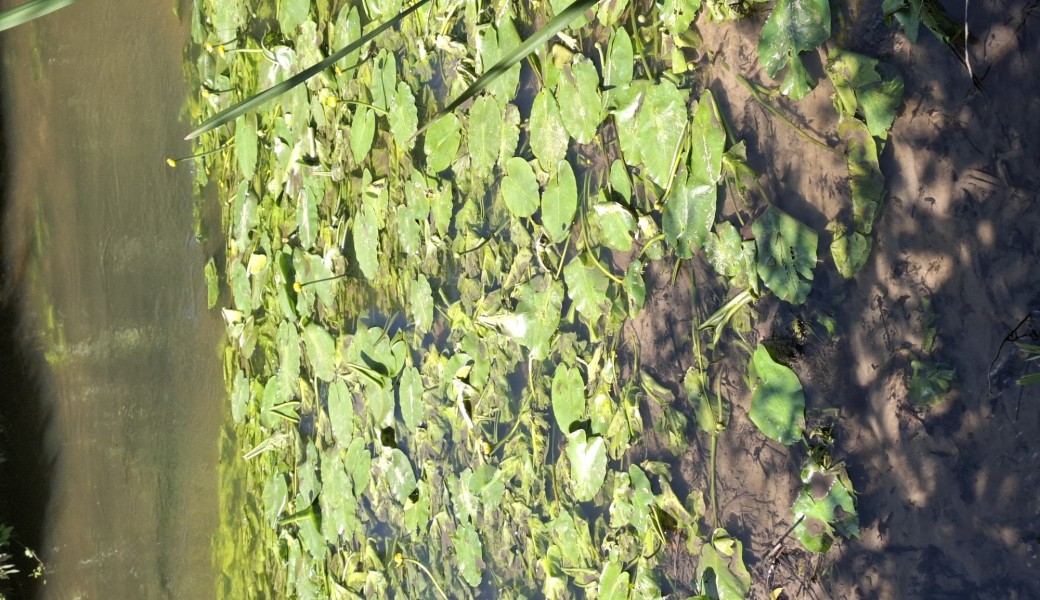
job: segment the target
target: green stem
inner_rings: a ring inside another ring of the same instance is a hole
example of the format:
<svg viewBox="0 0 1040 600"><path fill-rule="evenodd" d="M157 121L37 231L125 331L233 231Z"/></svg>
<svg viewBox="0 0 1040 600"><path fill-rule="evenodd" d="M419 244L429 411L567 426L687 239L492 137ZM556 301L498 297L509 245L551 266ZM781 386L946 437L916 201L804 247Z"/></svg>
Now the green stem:
<svg viewBox="0 0 1040 600"><path fill-rule="evenodd" d="M447 596L436 580L433 575L425 565L414 559L406 557L402 557L403 561L411 563L419 567L428 577L442 599L447 600Z"/></svg>
<svg viewBox="0 0 1040 600"><path fill-rule="evenodd" d="M790 127L794 132L808 141L831 153L841 156L842 152L811 136L799 127L784 115L775 107L763 98L757 86L739 74L735 74L737 79L752 95L755 100L764 108Z"/></svg>

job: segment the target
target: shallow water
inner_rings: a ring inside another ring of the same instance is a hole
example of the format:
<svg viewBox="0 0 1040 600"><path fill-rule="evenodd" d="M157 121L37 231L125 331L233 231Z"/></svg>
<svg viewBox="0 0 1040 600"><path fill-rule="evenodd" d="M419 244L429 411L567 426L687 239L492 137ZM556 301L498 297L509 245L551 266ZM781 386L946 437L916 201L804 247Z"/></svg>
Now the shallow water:
<svg viewBox="0 0 1040 600"><path fill-rule="evenodd" d="M47 568L42 598L205 598L214 595L211 538L217 519L216 481L217 441L224 394L217 346L223 328L214 312L206 310L202 270L208 251L193 238L191 174L185 168L169 169L164 157L188 153L181 110L186 92L180 61L187 39L187 23L175 17L171 0L110 0L77 3L37 22L2 34L7 211L4 234L8 273L24 290L25 313L41 334L33 342L48 359L42 369L41 412L50 416L43 453L54 458L40 554ZM19 3L2 0L0 9Z"/></svg>

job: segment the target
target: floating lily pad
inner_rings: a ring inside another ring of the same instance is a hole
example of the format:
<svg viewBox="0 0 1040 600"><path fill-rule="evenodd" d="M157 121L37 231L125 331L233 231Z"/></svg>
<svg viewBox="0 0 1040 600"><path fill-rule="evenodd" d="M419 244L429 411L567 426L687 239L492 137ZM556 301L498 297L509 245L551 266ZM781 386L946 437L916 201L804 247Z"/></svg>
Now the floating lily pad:
<svg viewBox="0 0 1040 600"><path fill-rule="evenodd" d="M480 176L488 174L498 159L501 140L501 131L503 123L503 111L497 101L491 96L480 96L474 102L469 111L469 120L467 140L471 163L476 175Z"/></svg>
<svg viewBox="0 0 1040 600"><path fill-rule="evenodd" d="M585 430L580 429L566 435L568 442L566 451L570 469L570 475L576 499L582 502L592 500L601 488L606 474L606 450L605 443L602 437L595 437L587 440Z"/></svg>
<svg viewBox="0 0 1040 600"><path fill-rule="evenodd" d="M636 219L630 210L617 202L598 202L593 205L589 216L597 241L611 249L626 252L632 249L633 235L636 230Z"/></svg>
<svg viewBox="0 0 1040 600"><path fill-rule="evenodd" d="M778 0L762 29L758 47L759 59L768 76L775 79L783 67L790 66L787 78L782 87L786 94L796 101L806 95L815 85L815 81L807 72L799 55L814 49L830 37L831 15L829 0Z"/></svg>
<svg viewBox="0 0 1040 600"><path fill-rule="evenodd" d="M459 525L453 538L458 564L458 571L464 581L473 588L479 586L482 580L482 574L484 567L484 563L482 559L482 545L479 535L471 525L463 523Z"/></svg>
<svg viewBox="0 0 1040 600"><path fill-rule="evenodd" d="M554 167L564 159L568 146L568 137L556 98L550 89L543 88L537 95L532 106L530 119L531 141L531 149L543 169L548 170Z"/></svg>
<svg viewBox="0 0 1040 600"><path fill-rule="evenodd" d="M713 589L718 600L743 600L748 597L751 585L751 577L743 562L743 547L740 541L730 536L725 530L719 529L712 533L711 540L701 547L700 558L697 569L697 576L706 589Z"/></svg>
<svg viewBox="0 0 1040 600"><path fill-rule="evenodd" d="M425 135L424 149L427 159L427 166L431 172L438 172L449 168L455 159L461 143L461 123L454 114L450 113L440 117L431 123Z"/></svg>
<svg viewBox="0 0 1040 600"><path fill-rule="evenodd" d="M423 399L424 388L421 375L414 367L408 366L402 372L398 392L400 409L406 427L409 432L415 432L423 417L425 410Z"/></svg>
<svg viewBox="0 0 1040 600"><path fill-rule="evenodd" d="M416 480L411 463L405 454L397 448L389 449L386 468L386 482L394 498L403 505L415 489L416 485Z"/></svg>
<svg viewBox="0 0 1040 600"><path fill-rule="evenodd" d="M828 550L837 536L850 538L859 536L859 523L852 485L843 466L839 466L828 469L815 464L809 464L802 471L803 486L792 507L793 518L797 523L794 528L794 536L810 551L822 553Z"/></svg>
<svg viewBox="0 0 1040 600"><path fill-rule="evenodd" d="M803 390L796 374L789 368L774 361L765 346L759 345L754 352L749 369L752 379L752 405L748 415L751 421L768 437L789 446L802 439L805 419L804 415L805 401Z"/></svg>
<svg viewBox="0 0 1040 600"><path fill-rule="evenodd" d="M558 426L564 434L569 433L573 424L584 419L586 413L585 384L578 369L561 365L557 369L553 379L551 391L553 412Z"/></svg>
<svg viewBox="0 0 1040 600"><path fill-rule="evenodd" d="M679 160L680 142L688 121L687 92L678 90L671 82L664 80L655 86L642 81L633 82L626 93L617 95L620 103L614 111L618 126L619 140L627 162L631 165L642 163L648 179L661 187L666 186Z"/></svg>
<svg viewBox="0 0 1040 600"><path fill-rule="evenodd" d="M418 119L418 113L413 94L409 86L404 82L399 82L394 96L391 102L388 116L391 132L395 142L402 151L410 151L414 143L414 135L417 131Z"/></svg>
<svg viewBox="0 0 1040 600"><path fill-rule="evenodd" d="M814 269L816 264L817 236L816 232L775 207L771 205L752 225L757 247L757 272L763 283L781 299L792 304L801 304L805 301L811 289Z"/></svg>
<svg viewBox="0 0 1040 600"><path fill-rule="evenodd" d="M553 243L560 243L569 237L577 206L578 200L577 183L572 169L567 161L560 161L542 196L541 206L542 224Z"/></svg>
<svg viewBox="0 0 1040 600"><path fill-rule="evenodd" d="M575 307L590 323L595 323L604 312L608 306L607 293L610 282L606 275L583 254L572 260L564 269L564 276L567 286L567 292Z"/></svg>
<svg viewBox="0 0 1040 600"><path fill-rule="evenodd" d="M690 258L703 246L714 223L717 205L717 188L716 184L696 178L692 173L679 172L667 197L662 219L662 223L667 240L676 248L677 255L682 258Z"/></svg>
<svg viewBox="0 0 1040 600"><path fill-rule="evenodd" d="M513 215L519 218L525 218L534 214L537 210L541 201L539 191L538 181L530 164L521 157L512 157L506 164L506 174L501 183L501 195L506 206Z"/></svg>
<svg viewBox="0 0 1040 600"><path fill-rule="evenodd" d="M582 55L576 55L573 63L566 68L561 76L556 93L563 124L569 135L580 144L587 144L591 142L604 116L600 91L600 78L594 64Z"/></svg>
<svg viewBox="0 0 1040 600"><path fill-rule="evenodd" d="M303 331L303 339L307 353L307 357L315 376L324 381L329 382L334 379L336 367L336 354L334 338L322 327L313 323L306 326Z"/></svg>

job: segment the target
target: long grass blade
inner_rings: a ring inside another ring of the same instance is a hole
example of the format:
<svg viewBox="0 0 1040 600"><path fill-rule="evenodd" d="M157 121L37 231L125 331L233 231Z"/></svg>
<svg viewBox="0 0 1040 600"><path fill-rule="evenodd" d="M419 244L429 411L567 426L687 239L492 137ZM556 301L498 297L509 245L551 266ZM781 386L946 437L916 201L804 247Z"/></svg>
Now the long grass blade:
<svg viewBox="0 0 1040 600"><path fill-rule="evenodd" d="M190 140L229 122L303 83L378 36L388 29L400 23L408 16L431 0L420 0L358 39L323 60L288 79L216 114L186 136L184 140Z"/></svg>
<svg viewBox="0 0 1040 600"><path fill-rule="evenodd" d="M0 32L23 24L72 4L76 0L30 0L30 1L8 11L0 12Z"/></svg>
<svg viewBox="0 0 1040 600"><path fill-rule="evenodd" d="M597 0L576 0L558 14L548 23L484 73L477 79L455 100L438 114L438 116L451 112L484 89L495 79L526 57L538 47L565 28L586 10L599 1Z"/></svg>

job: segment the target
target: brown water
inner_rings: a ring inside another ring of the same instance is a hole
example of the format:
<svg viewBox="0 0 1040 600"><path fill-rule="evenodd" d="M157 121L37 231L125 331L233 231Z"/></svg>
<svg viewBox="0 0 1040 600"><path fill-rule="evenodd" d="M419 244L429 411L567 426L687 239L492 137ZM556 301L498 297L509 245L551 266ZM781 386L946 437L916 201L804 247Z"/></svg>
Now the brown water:
<svg viewBox="0 0 1040 600"><path fill-rule="evenodd" d="M42 412L50 414L45 452L55 457L40 554L48 568L42 598L208 598L215 593L210 541L217 522L216 480L217 438L224 394L217 346L223 328L216 314L206 310L202 269L208 251L193 238L191 174L165 165L164 157L188 153L181 110L187 89L180 67L188 26L173 14L172 0L106 0L76 3L37 22L2 34L4 136L7 149L5 248L14 282L36 290L25 294L25 311L40 333L34 342L47 357ZM0 0L0 9L23 1Z"/></svg>

